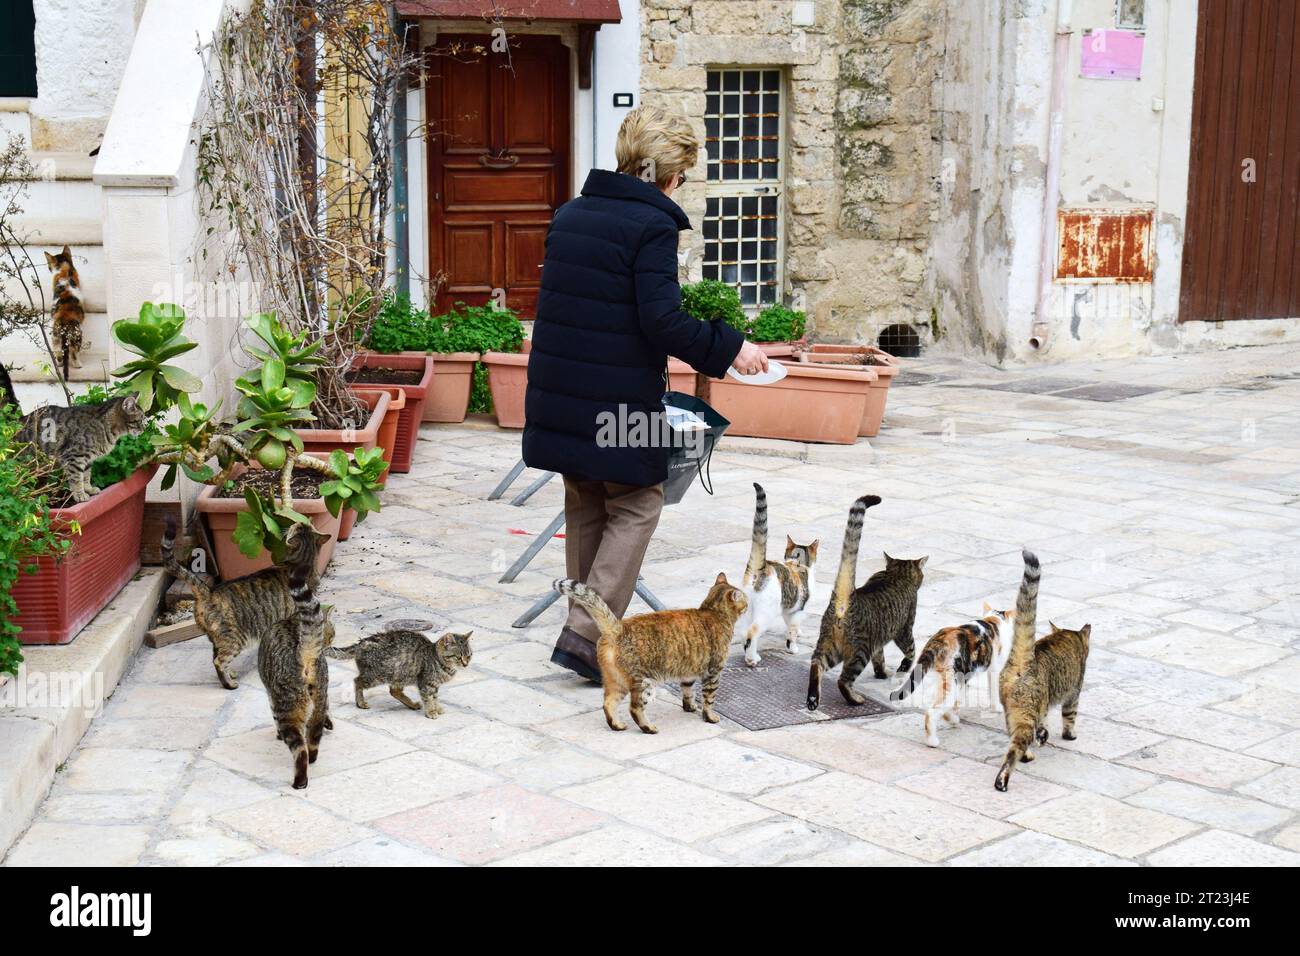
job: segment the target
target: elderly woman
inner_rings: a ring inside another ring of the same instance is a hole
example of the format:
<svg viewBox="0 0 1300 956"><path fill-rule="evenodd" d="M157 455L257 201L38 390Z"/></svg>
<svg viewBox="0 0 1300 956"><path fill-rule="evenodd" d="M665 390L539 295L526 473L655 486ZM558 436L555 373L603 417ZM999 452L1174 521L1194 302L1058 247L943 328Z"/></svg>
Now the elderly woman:
<svg viewBox="0 0 1300 956"><path fill-rule="evenodd" d="M529 365L523 455L527 465L564 475L567 575L589 584L620 617L630 602L644 556L660 516L667 465L667 448L596 440L603 421L662 415L668 355L681 359L700 372L720 379L731 365L744 374L767 370L765 353L724 322L701 322L681 311L678 275L678 232L691 228L686 215L671 197L696 162L699 145L687 120L643 105L627 114L616 141L617 172L592 169L579 196L558 209L549 229ZM571 603L568 618L556 644L551 660L591 680L600 680L594 649L599 630L585 610Z"/></svg>

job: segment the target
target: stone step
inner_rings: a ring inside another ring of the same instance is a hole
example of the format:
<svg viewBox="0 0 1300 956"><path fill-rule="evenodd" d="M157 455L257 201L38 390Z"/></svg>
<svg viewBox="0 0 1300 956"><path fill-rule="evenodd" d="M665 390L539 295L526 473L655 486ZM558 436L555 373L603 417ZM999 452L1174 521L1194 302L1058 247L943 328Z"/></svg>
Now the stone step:
<svg viewBox="0 0 1300 956"><path fill-rule="evenodd" d="M76 382L107 382L111 368L109 354L111 339L109 316L102 312L87 313L83 328L83 339L90 345L79 353L82 367L70 369L70 380ZM16 382L50 382L53 378L44 369L50 362L49 356L26 336L12 335L0 341L0 354L11 369L11 377Z"/></svg>
<svg viewBox="0 0 1300 956"><path fill-rule="evenodd" d="M36 210L27 210L27 214L13 222L14 231L30 245L48 246L60 249L64 243L75 248L79 246L102 246L102 233L101 210L89 210L93 215L78 218L44 217L34 214Z"/></svg>
<svg viewBox="0 0 1300 956"><path fill-rule="evenodd" d="M57 240L62 229L59 224L70 224L83 239L91 220L98 222L102 214L102 197L100 188L92 180L75 176L61 177L54 173L49 177L39 177L26 182L22 195L15 199L24 210L23 220L37 222L43 231Z"/></svg>
<svg viewBox="0 0 1300 956"><path fill-rule="evenodd" d="M93 181L93 172L96 158L77 152L31 151L28 155L34 169L33 179L45 181Z"/></svg>
<svg viewBox="0 0 1300 956"><path fill-rule="evenodd" d="M3 98L0 102L0 147L7 145L11 137L17 136L23 140L30 149L31 139L31 129L30 116L27 110L27 99ZM21 110L17 107L21 103Z"/></svg>

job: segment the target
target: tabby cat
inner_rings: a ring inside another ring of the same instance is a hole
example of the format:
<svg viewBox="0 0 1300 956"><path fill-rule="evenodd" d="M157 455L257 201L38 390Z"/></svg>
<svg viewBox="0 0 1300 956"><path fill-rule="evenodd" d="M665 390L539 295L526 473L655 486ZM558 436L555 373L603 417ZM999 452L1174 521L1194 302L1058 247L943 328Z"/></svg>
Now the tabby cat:
<svg viewBox="0 0 1300 956"><path fill-rule="evenodd" d="M867 700L852 687L870 659L876 679L885 679L884 646L892 640L904 654L898 673L911 669L914 649L912 630L926 557L911 560L897 559L885 554L886 567L855 589L854 582L859 547L866 510L882 501L873 495L858 498L851 508L833 595L822 618L819 638L811 662L807 699L808 709L814 711L819 707L822 673L844 662L838 685L843 696L850 704L862 704Z"/></svg>
<svg viewBox="0 0 1300 956"><path fill-rule="evenodd" d="M754 483L756 498L750 559L741 582L750 605L745 618L748 623L745 636L745 661L751 667L761 663L758 647L761 636L783 619L787 633L786 645L789 653L797 653L801 625L815 580L814 573L819 541L806 545L798 545L787 535L783 562L767 561L766 556L768 530L766 493L760 484Z"/></svg>
<svg viewBox="0 0 1300 956"><path fill-rule="evenodd" d="M36 409L25 416L16 440L30 443L55 460L62 467L66 488L75 502L84 502L99 491L90 481L91 466L95 460L109 453L122 435L140 433L147 418L134 393L95 403L67 407L49 405Z"/></svg>
<svg viewBox="0 0 1300 956"><path fill-rule="evenodd" d="M980 673L987 673L989 695L996 713L1002 711L996 682L1010 651L1010 635L1005 633L1016 616L1015 610L995 611L985 602L983 618L966 624L941 629L927 641L912 670L901 686L890 695L891 700L903 700L921 687L926 673L932 673L937 677L930 701L925 708L926 745L936 748L939 744L937 733L938 720L942 719L954 725L959 724L959 696L970 679Z"/></svg>
<svg viewBox="0 0 1300 956"><path fill-rule="evenodd" d="M601 630L596 650L604 689L604 713L609 727L616 732L627 728L614 713L624 696L631 692L631 716L644 733L655 734L659 729L646 720L645 709L653 683L666 680L680 681L682 708L689 713L696 710L693 691L696 679L703 679L703 720L714 724L721 720L712 709L736 622L745 611L748 603L743 591L730 584L721 572L698 609L667 610L630 617L620 621L598 595L584 584L571 579L556 580L554 588L587 609Z"/></svg>
<svg viewBox="0 0 1300 956"><path fill-rule="evenodd" d="M1035 642L1037 598L1041 571L1037 556L1025 549L1023 553L1024 571L1016 605L1014 634L1009 658L1001 673L999 687L1011 744L995 780L996 790L1006 791L1015 763L1032 761L1036 755L1029 749L1035 741L1042 746L1048 739L1045 720L1049 707L1060 705L1062 713L1062 738L1076 740L1075 723L1089 649L1091 628L1087 623L1078 631L1060 629L1051 623L1051 634Z"/></svg>
<svg viewBox="0 0 1300 956"><path fill-rule="evenodd" d="M0 407L11 404L16 414L21 416L22 412L11 380L8 368L0 360Z"/></svg>
<svg viewBox="0 0 1300 956"><path fill-rule="evenodd" d="M469 665L472 655L470 640L472 632L444 634L434 642L418 631L399 629L372 635L344 648L327 648L326 656L337 659L356 659L359 674L354 683L356 707L369 709L363 693L365 689L386 684L394 698L410 709L418 710L422 707L405 695L404 688L409 685L417 686L425 717L432 719L444 713L437 696L439 687L451 679L458 670Z"/></svg>
<svg viewBox="0 0 1300 956"><path fill-rule="evenodd" d="M240 578L212 584L175 559L173 552L176 524L175 519L169 515L161 544L162 556L168 572L191 585L195 602L194 618L212 642L214 668L223 687L233 691L239 684L229 667L242 651L255 643L273 625L291 616L295 609L287 568L301 564L309 568L312 588L318 584L316 564L320 546L331 537L299 524L293 524L286 540L288 548L284 566L268 568ZM333 624L326 620L327 643L333 642Z"/></svg>
<svg viewBox="0 0 1300 956"><path fill-rule="evenodd" d="M289 569L288 578L295 609L292 616L273 624L264 635L258 648L258 671L267 693L279 738L289 748L294 760L293 789L302 789L308 785L308 764L316 761L324 730L328 728L328 670L325 658L327 614L316 598L313 581L315 564L299 561Z"/></svg>
<svg viewBox="0 0 1300 956"><path fill-rule="evenodd" d="M80 368L79 351L90 346L83 341L82 330L85 317L81 287L69 247L65 245L59 254L44 253L52 276L54 302L52 310L52 337L57 347L57 356L62 368L64 381L69 378L70 366Z"/></svg>

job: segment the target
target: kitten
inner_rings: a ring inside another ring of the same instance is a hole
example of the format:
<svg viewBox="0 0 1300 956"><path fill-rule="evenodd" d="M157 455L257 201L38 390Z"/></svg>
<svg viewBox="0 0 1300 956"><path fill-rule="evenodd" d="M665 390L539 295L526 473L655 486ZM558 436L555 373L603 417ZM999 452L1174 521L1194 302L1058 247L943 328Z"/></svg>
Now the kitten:
<svg viewBox="0 0 1300 956"><path fill-rule="evenodd" d="M720 719L712 709L736 622L745 611L748 603L743 591L729 584L721 572L698 609L667 610L634 616L620 622L598 594L584 584L571 579L557 580L553 587L587 609L601 629L596 651L604 688L604 713L609 727L616 732L627 728L614 714L623 697L631 691L631 715L643 733L654 734L659 729L647 721L644 711L653 683L666 680L679 680L684 711L695 712L693 690L696 679L703 679L703 720L716 724Z"/></svg>
<svg viewBox="0 0 1300 956"><path fill-rule="evenodd" d="M264 635L258 649L258 671L267 693L277 730L277 737L289 748L294 760L293 789L302 789L308 785L308 764L316 761L323 732L328 726L328 671L325 658L327 614L318 602L312 582L314 565L300 561L289 569L289 587L295 604L292 616L273 624Z"/></svg>
<svg viewBox="0 0 1300 956"><path fill-rule="evenodd" d="M1061 705L1064 740L1076 740L1075 723L1089 649L1091 628L1089 624L1076 631L1060 629L1053 624L1049 635L1035 643L1036 607L1041 572L1037 557L1026 549L1023 553L1024 572L1016 606L1014 633L1009 657L1000 677L999 688L1006 715L1006 727L1011 740L1007 754L995 780L995 789L1005 792L1015 763L1032 761L1036 755L1029 749L1035 740L1042 746L1049 739L1044 723L1049 707Z"/></svg>
<svg viewBox="0 0 1300 956"><path fill-rule="evenodd" d="M937 679L925 712L926 744L932 747L938 747L937 726L940 718L956 725L960 723L958 698L971 678L980 673L987 674L989 694L996 712L1002 712L996 681L1010 651L1010 623L1016 616L1015 610L995 611L985 602L984 611L986 616L979 620L958 626L943 628L927 641L914 667L902 685L889 696L894 701L905 699L920 687L927 673L934 673Z"/></svg>
<svg viewBox="0 0 1300 956"><path fill-rule="evenodd" d="M898 673L911 669L914 650L912 630L916 612L917 594L923 579L922 570L928 557L911 560L897 559L885 554L886 568L872 575L861 587L853 588L860 539L866 510L882 501L875 495L859 498L851 508L834 592L822 619L819 638L811 662L807 700L808 710L816 710L820 703L821 676L824 672L843 662L838 685L843 696L850 704L862 704L867 699L853 690L853 684L870 659L876 679L885 679L884 646L892 640L904 654Z"/></svg>
<svg viewBox="0 0 1300 956"><path fill-rule="evenodd" d="M302 564L309 568L312 588L318 585L316 566L320 546L331 537L297 523L291 527L286 540L288 548L284 566L268 568L240 578L212 584L176 560L173 551L176 526L175 518L168 516L161 546L163 561L169 573L191 585L195 601L194 618L212 642L214 668L223 687L232 691L239 686L229 667L243 650L256 643L271 626L293 615L295 606L290 588L288 567ZM332 623L327 621L327 642L332 642L334 631Z"/></svg>
<svg viewBox="0 0 1300 956"><path fill-rule="evenodd" d="M767 501L764 489L754 482L756 498L750 559L745 571L742 585L749 603L745 641L745 661L750 666L756 666L761 660L758 649L760 637L779 621L784 620L787 632L786 646L789 653L797 654L800 628L815 580L814 573L819 541L800 546L787 536L783 562L766 561L767 533Z"/></svg>
<svg viewBox="0 0 1300 956"><path fill-rule="evenodd" d="M405 686L414 685L418 688L425 717L432 719L444 713L437 696L439 687L451 679L458 670L469 665L472 655L470 640L472 632L443 634L435 642L416 630L391 630L367 637L345 648L328 648L325 655L337 659L356 659L359 674L354 683L356 707L368 709L363 693L366 688L387 684L391 695L408 708L418 710L422 707L404 694Z"/></svg>
<svg viewBox="0 0 1300 956"><path fill-rule="evenodd" d="M63 470L66 487L75 502L84 502L100 491L89 481L92 463L111 451L119 437L128 434L139 434L147 418L133 393L97 403L71 406L43 406L25 416L16 440L31 444L55 460Z"/></svg>
<svg viewBox="0 0 1300 956"><path fill-rule="evenodd" d="M65 245L61 252L55 254L45 253L47 264L52 276L54 302L51 315L52 321L53 340L57 345L57 357L62 367L64 381L68 379L70 366L80 368L79 351L90 346L82 340L82 329L85 317L82 294L78 276L69 247Z"/></svg>

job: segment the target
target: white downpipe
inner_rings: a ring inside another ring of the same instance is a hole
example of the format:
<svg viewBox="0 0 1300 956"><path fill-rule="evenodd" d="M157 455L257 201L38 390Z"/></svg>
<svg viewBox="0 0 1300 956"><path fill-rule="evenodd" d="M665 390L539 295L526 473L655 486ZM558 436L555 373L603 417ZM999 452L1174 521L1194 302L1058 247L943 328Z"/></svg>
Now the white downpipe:
<svg viewBox="0 0 1300 956"><path fill-rule="evenodd" d="M1047 317L1052 297L1053 277L1057 246L1056 220L1060 193L1060 174L1070 37L1072 33L1072 0L1058 0L1054 43L1047 160L1045 176L1042 221L1042 240L1039 265L1039 290L1029 344L1035 350L1046 347L1050 326Z"/></svg>

